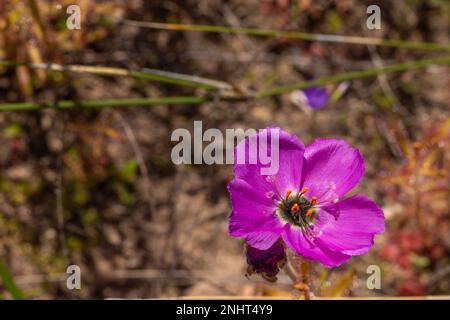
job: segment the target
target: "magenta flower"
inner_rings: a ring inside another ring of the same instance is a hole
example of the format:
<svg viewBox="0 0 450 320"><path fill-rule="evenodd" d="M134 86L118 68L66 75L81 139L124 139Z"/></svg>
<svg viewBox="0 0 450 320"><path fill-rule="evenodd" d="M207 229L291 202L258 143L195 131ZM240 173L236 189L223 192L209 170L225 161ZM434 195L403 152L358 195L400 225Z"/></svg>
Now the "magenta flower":
<svg viewBox="0 0 450 320"><path fill-rule="evenodd" d="M385 219L382 211L376 203L362 195L356 195L346 198L342 198L358 184L364 173L364 161L359 151L351 147L345 141L333 139L318 139L306 147L297 137L277 128L268 128L258 133L257 140L261 142L262 136L269 137L274 130L279 130L279 170L275 175L265 176L261 174L262 165L258 160L254 165L247 161L240 165L236 160L236 153L249 150L249 138L242 141L235 149L235 162L234 169L235 177L228 186L232 207L232 211L229 221L229 231L231 236L244 238L250 246L260 250L268 250L280 239L294 252L308 259L317 260L328 267L334 267L346 262L351 256L367 253L373 244L375 234L384 232ZM270 153L277 152L267 147Z"/></svg>

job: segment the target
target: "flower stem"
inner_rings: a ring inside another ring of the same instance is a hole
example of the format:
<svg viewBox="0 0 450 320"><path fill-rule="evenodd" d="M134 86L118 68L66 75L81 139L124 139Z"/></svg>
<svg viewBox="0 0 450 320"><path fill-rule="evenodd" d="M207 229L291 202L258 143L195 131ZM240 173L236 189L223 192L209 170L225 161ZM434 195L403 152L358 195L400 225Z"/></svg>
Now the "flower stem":
<svg viewBox="0 0 450 320"><path fill-rule="evenodd" d="M300 276L297 282L294 286L302 292L305 299L306 300L310 300L311 298L310 284L309 273L309 263L306 259L302 257L298 257L298 266L300 273L299 271Z"/></svg>
<svg viewBox="0 0 450 320"><path fill-rule="evenodd" d="M310 281L310 277L309 262L304 258L289 250L288 251L288 262L284 269L287 274L291 279L293 283L293 288L299 291L301 295L305 300L311 300Z"/></svg>
<svg viewBox="0 0 450 320"><path fill-rule="evenodd" d="M301 281L304 285L303 293L306 301L311 299L310 284L310 276L309 263L305 258L301 257L300 258L300 267Z"/></svg>

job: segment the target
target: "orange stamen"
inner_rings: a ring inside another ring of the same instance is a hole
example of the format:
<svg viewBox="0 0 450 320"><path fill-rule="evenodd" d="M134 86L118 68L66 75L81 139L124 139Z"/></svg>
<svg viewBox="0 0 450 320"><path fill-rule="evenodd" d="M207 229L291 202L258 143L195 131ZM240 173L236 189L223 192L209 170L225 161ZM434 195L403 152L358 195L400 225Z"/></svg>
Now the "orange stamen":
<svg viewBox="0 0 450 320"><path fill-rule="evenodd" d="M309 189L308 187L303 187L300 192L302 194L306 193Z"/></svg>
<svg viewBox="0 0 450 320"><path fill-rule="evenodd" d="M308 210L306 214L306 217L310 218L312 216L313 212L313 210Z"/></svg>
<svg viewBox="0 0 450 320"><path fill-rule="evenodd" d="M291 208L291 213L294 214L299 212L299 206L296 202Z"/></svg>
<svg viewBox="0 0 450 320"><path fill-rule="evenodd" d="M314 205L317 203L317 197L315 196L314 195L311 199L311 204Z"/></svg>
<svg viewBox="0 0 450 320"><path fill-rule="evenodd" d="M289 189L288 189L285 194L285 198L287 198L291 195L292 191Z"/></svg>

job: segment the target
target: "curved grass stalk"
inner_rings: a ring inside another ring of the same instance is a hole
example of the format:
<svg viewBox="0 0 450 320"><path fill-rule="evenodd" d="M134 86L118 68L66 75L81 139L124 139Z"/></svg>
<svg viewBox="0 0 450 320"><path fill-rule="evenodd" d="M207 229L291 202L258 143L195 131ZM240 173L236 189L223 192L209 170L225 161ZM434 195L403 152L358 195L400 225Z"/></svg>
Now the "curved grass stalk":
<svg viewBox="0 0 450 320"><path fill-rule="evenodd" d="M311 41L346 44L361 45L368 45L420 50L439 51L445 51L450 52L450 44L444 44L425 42L420 42L392 39L388 39L354 36L349 36L326 34L309 33L305 32L287 31L268 29L248 28L223 26L203 25L179 24L173 24L141 21L125 20L124 23L138 27L154 29L178 31L194 31L214 33L243 34L250 36L269 37L293 39L297 39L307 41Z"/></svg>
<svg viewBox="0 0 450 320"><path fill-rule="evenodd" d="M197 88L202 88L211 91L221 91L233 94L234 88L231 84L221 81L195 76L159 70L145 68L141 70L130 70L123 68L99 66L77 65L63 65L51 63L44 63L40 64L34 63L16 62L4 60L0 60L0 64L7 67L24 66L34 69L39 69L60 72L64 72L94 74L108 76L120 76L129 77L182 86Z"/></svg>

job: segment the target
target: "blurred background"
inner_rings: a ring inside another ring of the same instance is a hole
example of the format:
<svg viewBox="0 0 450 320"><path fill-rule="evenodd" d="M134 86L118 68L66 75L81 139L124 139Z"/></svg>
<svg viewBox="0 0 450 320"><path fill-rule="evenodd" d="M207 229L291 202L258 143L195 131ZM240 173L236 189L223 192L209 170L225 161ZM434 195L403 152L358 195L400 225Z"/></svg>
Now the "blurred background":
<svg viewBox="0 0 450 320"><path fill-rule="evenodd" d="M340 137L360 149L366 160L366 175L355 191L369 195L382 206L388 223L385 234L376 237L376 246L366 255L353 257L346 265L330 270L313 262L311 290L318 296L349 297L450 295L450 119L450 66L431 66L421 69L325 86L329 93L338 92L322 109L309 109L291 94L242 102L212 101L197 105L120 106L116 108L16 111L0 111L0 298L145 298L190 296L243 295L290 296L294 293L287 276L281 272L276 283L267 283L257 276L245 277L246 265L242 242L229 236L227 223L230 207L226 186L233 176L231 165L174 165L170 160L172 130L179 128L193 129L193 120L202 120L204 128L262 128L277 125L308 143L317 137ZM9 62L74 64L132 69L150 68L225 81L245 90L262 90L269 87L440 55L430 51L304 41L271 37L144 29L125 23L125 19L171 23L204 24L423 41L448 44L450 31L450 2L443 0L377 1L276 0L120 1L56 0L0 0L0 60ZM18 102L202 95L203 89L187 88L129 77L113 77L85 72L67 73L33 68L28 65L0 64L0 104ZM81 267L82 290L66 289L66 268L73 263ZM382 30L368 30L366 8L373 3L381 8ZM366 289L367 266L378 265L382 271L381 290ZM67 6L75 4L81 8L81 30L67 30Z"/></svg>

